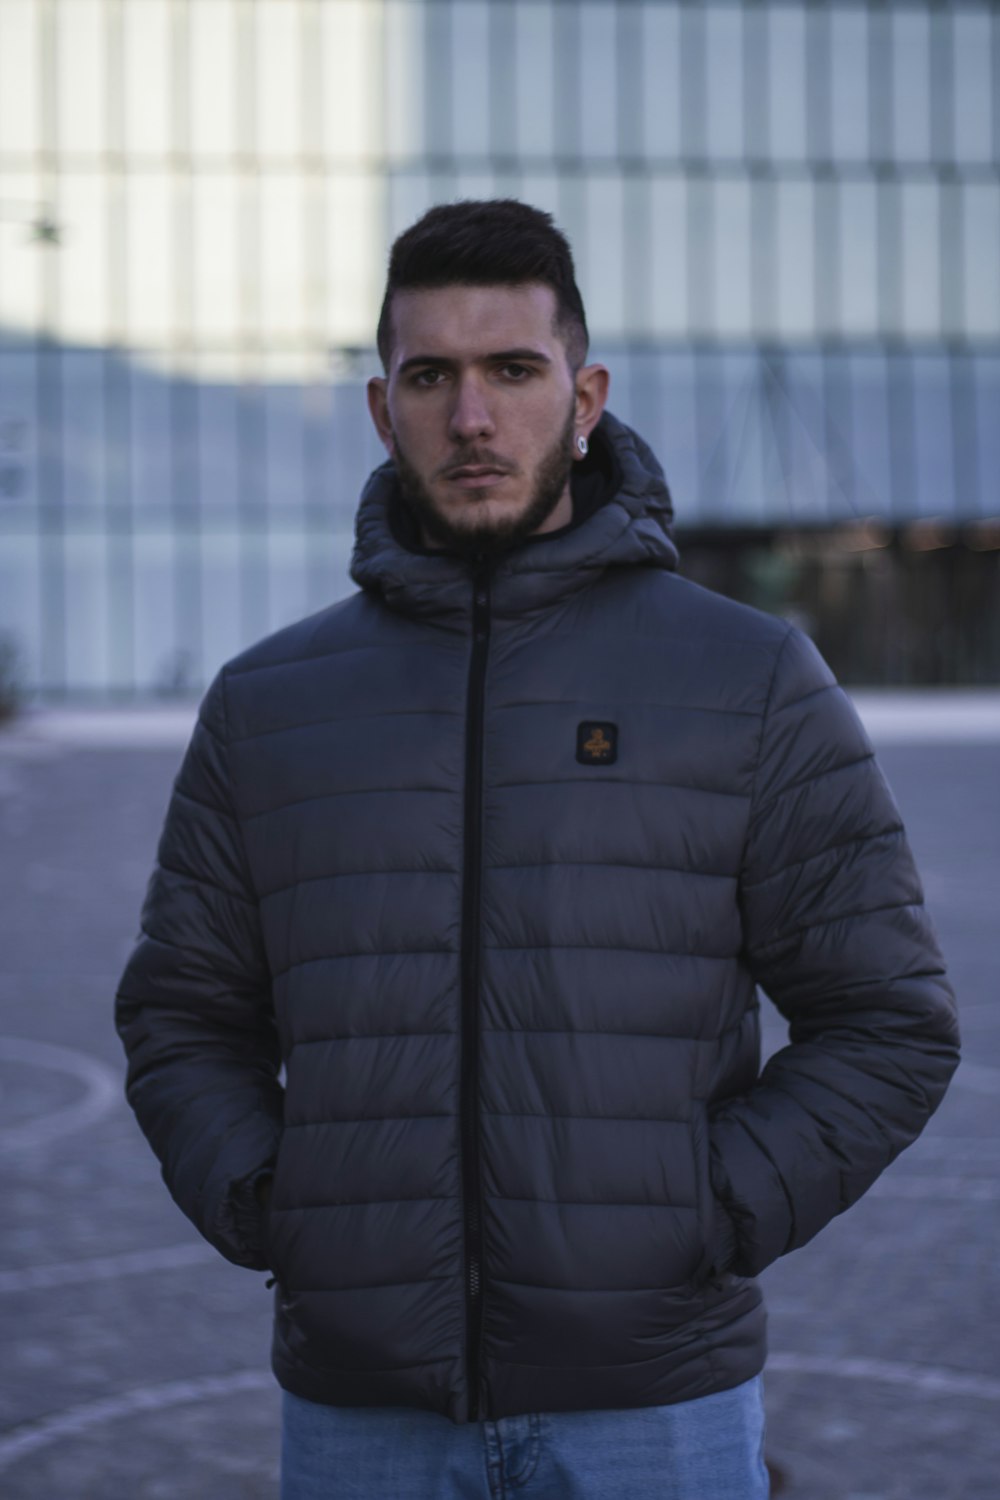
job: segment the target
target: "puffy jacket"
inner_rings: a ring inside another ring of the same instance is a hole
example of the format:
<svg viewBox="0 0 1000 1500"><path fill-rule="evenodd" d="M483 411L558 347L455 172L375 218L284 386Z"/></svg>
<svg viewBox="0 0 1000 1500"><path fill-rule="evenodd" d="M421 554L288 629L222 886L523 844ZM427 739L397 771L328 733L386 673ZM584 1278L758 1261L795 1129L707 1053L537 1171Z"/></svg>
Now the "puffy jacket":
<svg viewBox="0 0 1000 1500"><path fill-rule="evenodd" d="M331 1405L410 1405L467 1421L532 1411L639 1407L695 1398L748 1380L765 1363L764 1312L754 1273L807 1240L863 1194L935 1110L958 1058L953 1002L898 813L855 712L809 640L786 623L712 594L677 575L668 494L657 462L635 434L606 414L592 440L585 519L480 563L415 545L388 464L371 476L358 513L353 595L243 651L214 678L174 786L135 946L118 990L115 1020L128 1057L127 1094L178 1204L223 1256L276 1277L272 1369L289 1391ZM759 1070L758 985L788 1020L790 1042ZM274 1172L269 1210L258 1207L254 1185Z"/></svg>

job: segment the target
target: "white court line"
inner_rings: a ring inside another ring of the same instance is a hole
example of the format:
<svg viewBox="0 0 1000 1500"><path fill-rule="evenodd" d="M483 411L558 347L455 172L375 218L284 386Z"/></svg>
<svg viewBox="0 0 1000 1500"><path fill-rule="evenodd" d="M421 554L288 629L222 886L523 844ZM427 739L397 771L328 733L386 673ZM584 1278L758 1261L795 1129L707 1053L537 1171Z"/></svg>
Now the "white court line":
<svg viewBox="0 0 1000 1500"><path fill-rule="evenodd" d="M94 748L168 749L183 748L191 737L197 717L197 703L187 705L85 710L81 709L29 708L0 732L0 751L23 757L51 754L53 748L87 749Z"/></svg>
<svg viewBox="0 0 1000 1500"><path fill-rule="evenodd" d="M958 742L965 743L992 743L1000 740L1000 693L990 690L932 689L921 691L875 691L859 689L854 692L848 692L866 728L876 745L913 742L930 743Z"/></svg>
<svg viewBox="0 0 1000 1500"><path fill-rule="evenodd" d="M94 1056L80 1050L12 1036L0 1036L0 1062L14 1062L70 1074L84 1085L86 1095L77 1103L57 1109L19 1125L0 1128L0 1152L25 1150L44 1144L62 1135L79 1131L92 1125L109 1113L124 1098L121 1079L111 1068Z"/></svg>
<svg viewBox="0 0 1000 1500"><path fill-rule="evenodd" d="M958 1372L938 1367L860 1357L834 1357L830 1358L779 1351L769 1354L765 1368L765 1378L770 1371L885 1383L919 1390L932 1395L966 1397L1000 1402L1000 1379Z"/></svg>
<svg viewBox="0 0 1000 1500"><path fill-rule="evenodd" d="M196 1242L101 1257L0 1271L0 1294L23 1292L98 1281L116 1280L123 1276L181 1269L223 1259L214 1248L205 1242Z"/></svg>
<svg viewBox="0 0 1000 1500"><path fill-rule="evenodd" d="M103 1424L142 1412L159 1412L174 1406L234 1394L274 1389L278 1385L269 1370L242 1370L226 1375L180 1380L133 1388L114 1396L76 1406L15 1428L0 1438L0 1471L27 1455L64 1438L77 1436Z"/></svg>
<svg viewBox="0 0 1000 1500"><path fill-rule="evenodd" d="M900 1173L887 1175L877 1180L864 1196L907 1199L935 1198L949 1201L982 1203L1000 1201L1000 1183L982 1178L974 1178L918 1176Z"/></svg>
<svg viewBox="0 0 1000 1500"><path fill-rule="evenodd" d="M161 1412L174 1406L240 1393L274 1390L276 1383L269 1370L244 1370L221 1376L209 1376L133 1388L112 1397L86 1403L23 1425L0 1438L0 1470L9 1467L22 1458L63 1438L77 1436L103 1424L142 1412ZM934 1395L1000 1401L1000 1380L934 1367L860 1357L828 1358L778 1351L769 1356L764 1372L838 1378L890 1384Z"/></svg>
<svg viewBox="0 0 1000 1500"><path fill-rule="evenodd" d="M928 1133L921 1136L905 1153L899 1160L914 1164L925 1157L972 1164L981 1163L994 1170L1000 1170L1000 1142L996 1137L976 1136L948 1136Z"/></svg>

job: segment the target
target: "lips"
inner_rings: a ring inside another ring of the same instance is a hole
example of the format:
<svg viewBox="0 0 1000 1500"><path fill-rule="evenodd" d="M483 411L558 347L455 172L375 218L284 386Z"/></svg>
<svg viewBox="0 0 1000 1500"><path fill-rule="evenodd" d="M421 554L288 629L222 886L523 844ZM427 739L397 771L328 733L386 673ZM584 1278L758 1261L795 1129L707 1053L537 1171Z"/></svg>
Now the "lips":
<svg viewBox="0 0 1000 1500"><path fill-rule="evenodd" d="M447 477L450 481L466 487L472 487L477 488L488 487L499 482L506 477L506 471L490 466L463 466L448 473Z"/></svg>

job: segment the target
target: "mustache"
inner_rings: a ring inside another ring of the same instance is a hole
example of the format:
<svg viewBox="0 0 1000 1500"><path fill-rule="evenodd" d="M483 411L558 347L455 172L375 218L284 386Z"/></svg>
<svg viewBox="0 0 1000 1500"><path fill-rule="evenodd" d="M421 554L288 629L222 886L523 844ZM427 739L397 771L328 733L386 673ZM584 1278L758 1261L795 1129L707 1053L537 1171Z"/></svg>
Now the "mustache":
<svg viewBox="0 0 1000 1500"><path fill-rule="evenodd" d="M469 467L485 467L494 468L506 474L517 473L517 466L488 449L473 449L453 458L437 473L444 477L448 477L457 471Z"/></svg>

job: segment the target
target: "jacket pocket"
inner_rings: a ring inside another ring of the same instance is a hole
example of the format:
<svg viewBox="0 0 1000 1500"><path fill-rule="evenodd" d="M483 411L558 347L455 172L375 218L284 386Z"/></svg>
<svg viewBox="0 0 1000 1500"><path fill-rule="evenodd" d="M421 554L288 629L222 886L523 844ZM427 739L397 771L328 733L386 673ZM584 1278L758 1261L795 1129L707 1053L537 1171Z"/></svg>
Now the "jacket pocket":
<svg viewBox="0 0 1000 1500"><path fill-rule="evenodd" d="M712 1189L709 1165L709 1133L707 1109L703 1101L695 1099L692 1106L692 1120L691 1124L697 1198L697 1218L701 1255L688 1284L693 1291L726 1273L732 1253L732 1232L726 1215Z"/></svg>

